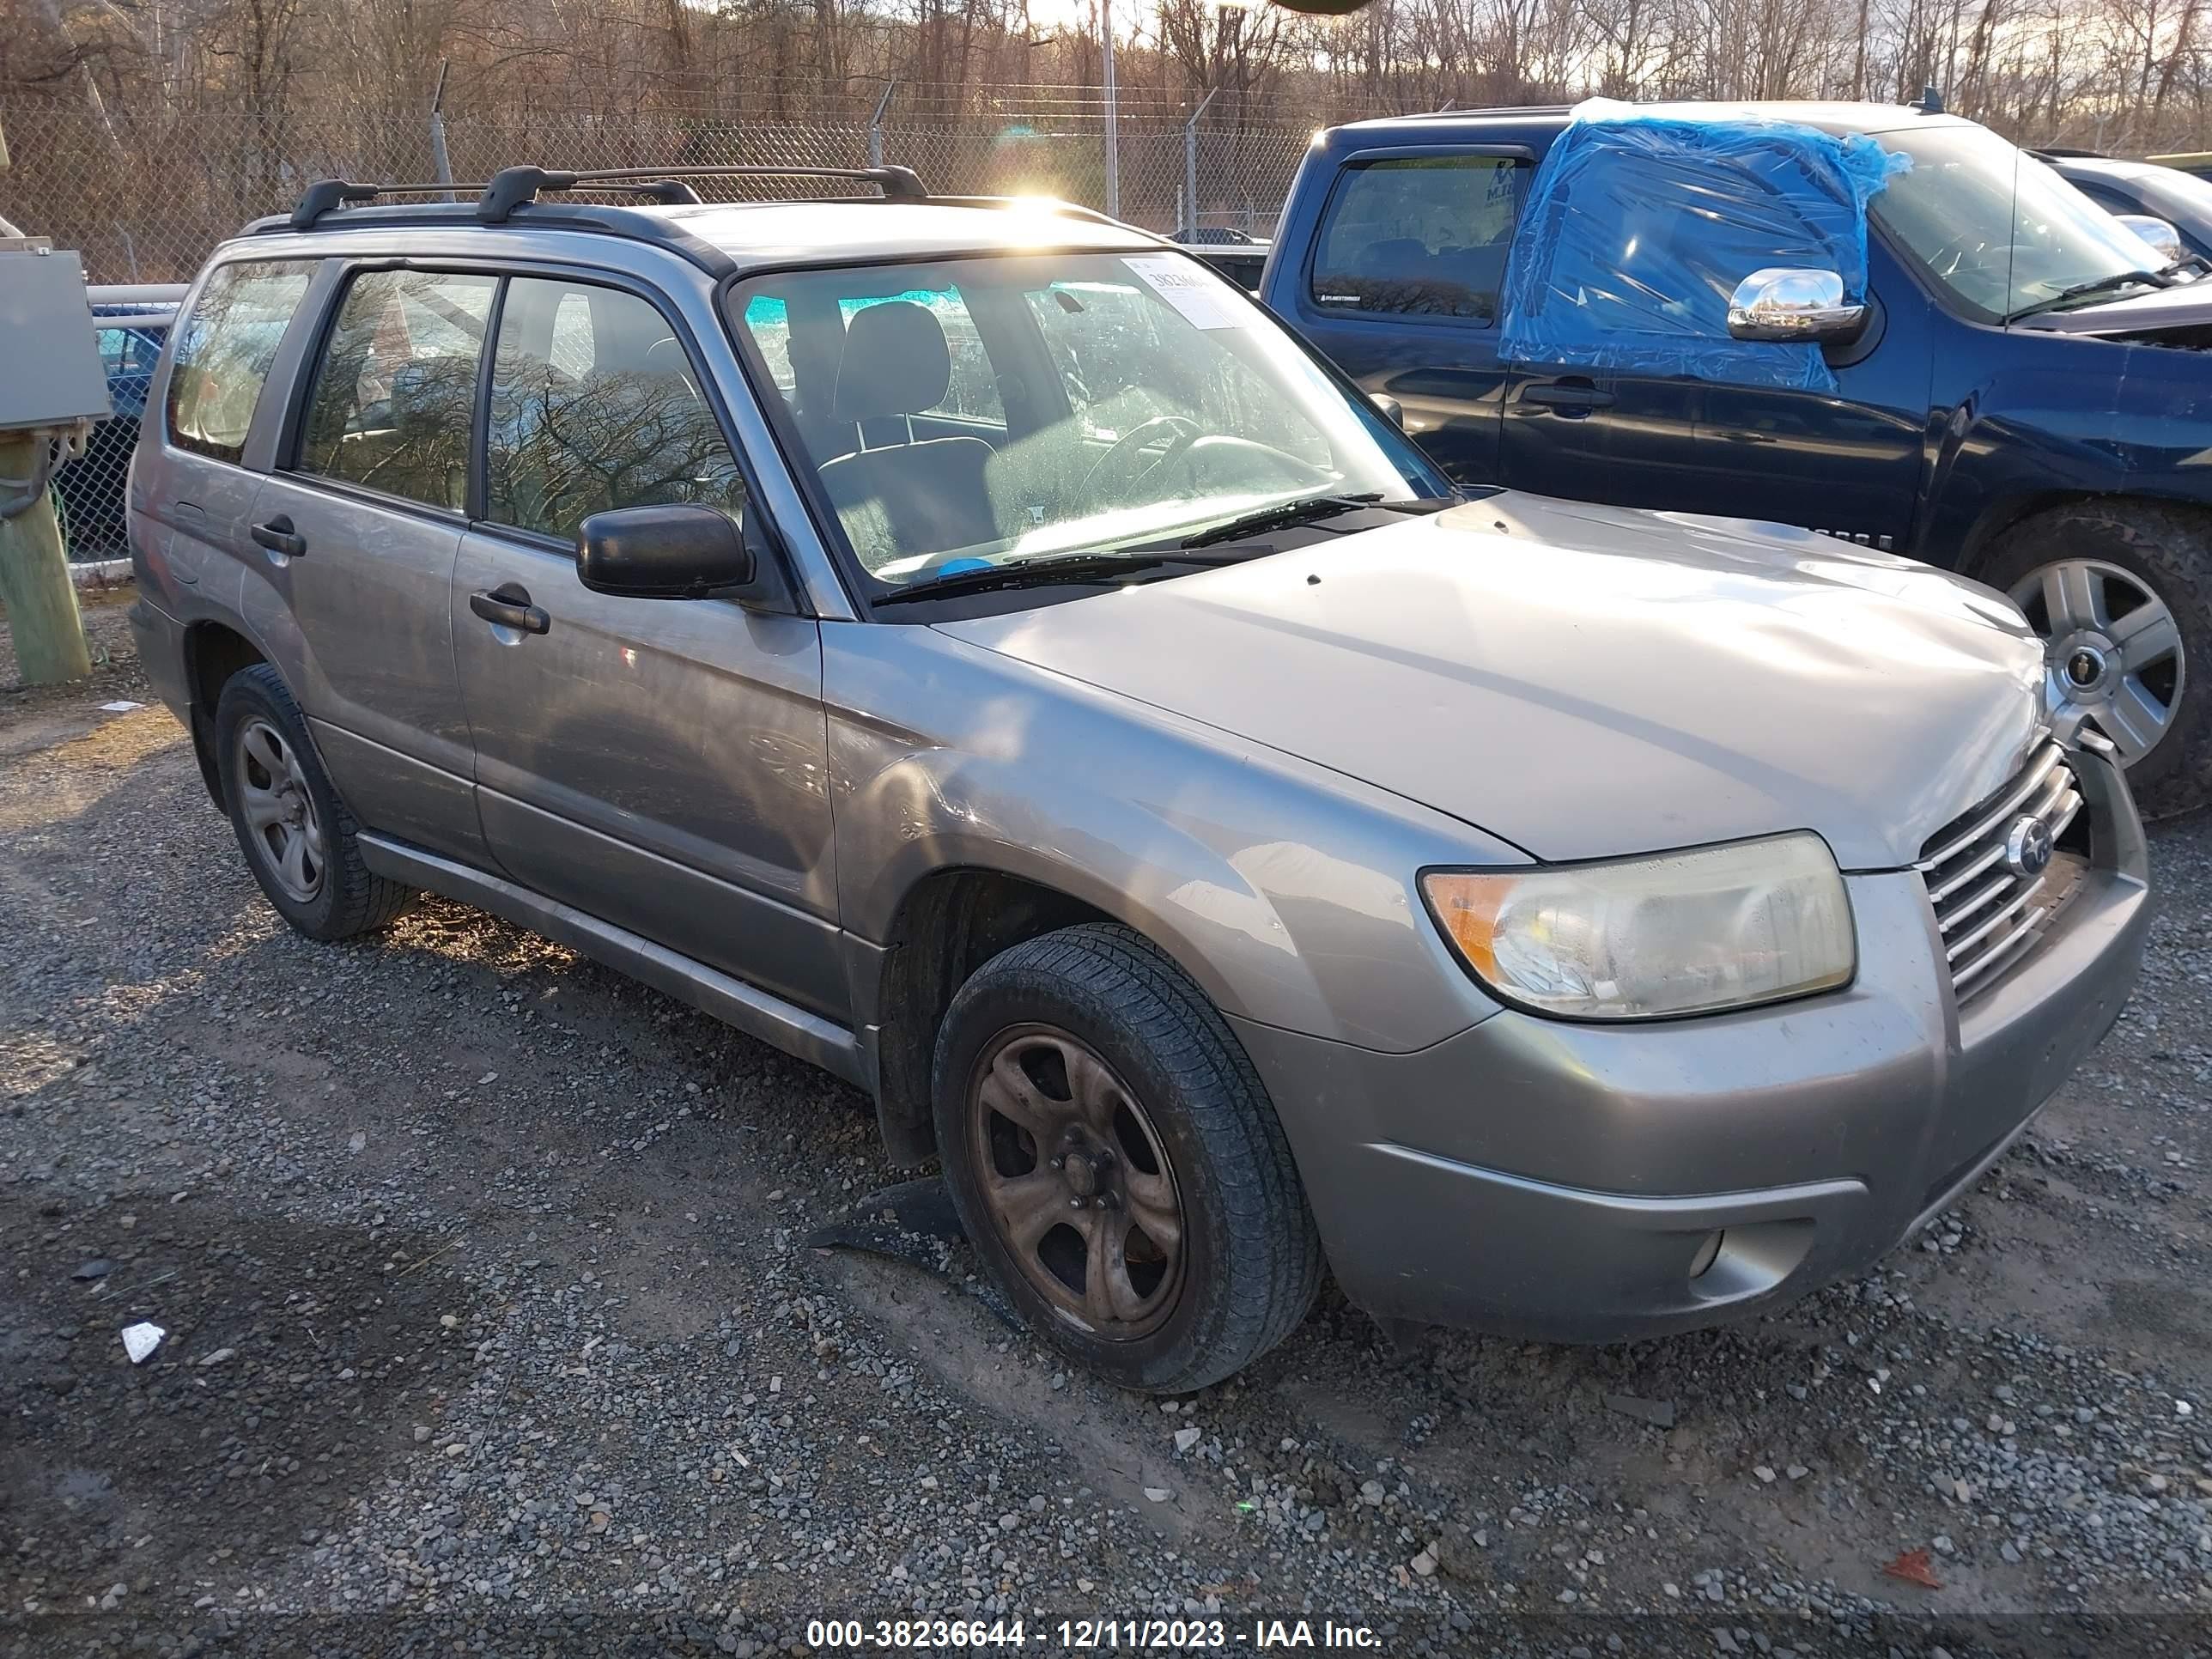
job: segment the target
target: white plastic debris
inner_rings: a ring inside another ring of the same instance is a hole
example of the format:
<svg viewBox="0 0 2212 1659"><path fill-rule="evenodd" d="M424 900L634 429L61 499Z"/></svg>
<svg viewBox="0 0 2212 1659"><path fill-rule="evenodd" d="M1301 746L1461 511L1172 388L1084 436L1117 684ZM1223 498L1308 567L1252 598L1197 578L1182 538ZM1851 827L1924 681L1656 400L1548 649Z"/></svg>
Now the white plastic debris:
<svg viewBox="0 0 2212 1659"><path fill-rule="evenodd" d="M100 706L102 712L117 713L132 712L143 707L143 703L129 700L118 700L106 702Z"/></svg>
<svg viewBox="0 0 2212 1659"><path fill-rule="evenodd" d="M140 1364L155 1352L166 1335L164 1328L150 1322L142 1322L123 1328L120 1338L133 1364Z"/></svg>

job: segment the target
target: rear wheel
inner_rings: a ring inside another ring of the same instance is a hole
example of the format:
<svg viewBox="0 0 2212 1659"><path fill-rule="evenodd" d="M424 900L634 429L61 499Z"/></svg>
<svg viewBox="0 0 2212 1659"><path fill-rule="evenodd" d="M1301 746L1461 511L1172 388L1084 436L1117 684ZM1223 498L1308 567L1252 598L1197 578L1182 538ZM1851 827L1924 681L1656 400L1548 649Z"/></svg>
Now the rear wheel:
<svg viewBox="0 0 2212 1659"><path fill-rule="evenodd" d="M1984 580L2008 592L2045 641L2047 697L2061 734L2087 726L2112 741L2126 767L2132 791L2147 815L2171 814L2212 800L2212 725L2203 706L2212 693L2212 519L2188 508L2145 501L2116 501L2076 504L2034 517L2006 534L1980 572Z"/></svg>
<svg viewBox="0 0 2212 1659"><path fill-rule="evenodd" d="M250 870L270 902L295 928L313 939L332 941L382 927L396 917L412 896L411 890L368 871L356 843L356 827L313 748L303 714L275 669L264 664L241 669L223 684L216 716L216 752L223 801Z"/></svg>
<svg viewBox="0 0 2212 1659"><path fill-rule="evenodd" d="M1186 1392L1231 1375L1279 1342L1304 1316L1319 1285L1319 1242L1279 1125L1249 1062L1219 1013L1176 966L1139 935L1119 927L1091 923L1030 939L992 958L960 989L940 1030L934 1066L935 1115L947 1186L983 1263L1045 1340L1113 1381L1148 1392Z"/></svg>

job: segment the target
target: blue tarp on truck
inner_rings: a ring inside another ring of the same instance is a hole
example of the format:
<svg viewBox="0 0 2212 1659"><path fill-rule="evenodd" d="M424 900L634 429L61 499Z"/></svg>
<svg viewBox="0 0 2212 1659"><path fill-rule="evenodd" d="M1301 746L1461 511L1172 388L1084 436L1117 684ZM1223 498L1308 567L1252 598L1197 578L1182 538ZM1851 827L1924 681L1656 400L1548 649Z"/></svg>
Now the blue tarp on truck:
<svg viewBox="0 0 2212 1659"><path fill-rule="evenodd" d="M1498 354L1504 361L1582 365L1752 385L1832 392L1836 380L1816 345L1738 341L1729 336L1725 315L1735 286L1755 270L1774 267L1820 268L1840 273L1849 301L1863 301L1867 291L1866 203L1910 162L1864 135L1835 136L1808 125L1747 116L1739 120L1682 119L1602 100L1584 103L1545 155L1523 208L1509 259Z"/></svg>

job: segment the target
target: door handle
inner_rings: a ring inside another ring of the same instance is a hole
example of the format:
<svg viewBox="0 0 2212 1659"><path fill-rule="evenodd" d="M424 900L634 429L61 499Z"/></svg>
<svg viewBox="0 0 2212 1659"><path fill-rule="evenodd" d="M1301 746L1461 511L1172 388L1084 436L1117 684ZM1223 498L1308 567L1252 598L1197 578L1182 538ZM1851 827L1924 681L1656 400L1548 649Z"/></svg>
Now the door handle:
<svg viewBox="0 0 2212 1659"><path fill-rule="evenodd" d="M1521 401L1553 411L1566 418L1585 418L1592 410L1613 406L1617 399L1613 392L1601 389L1587 380L1570 379L1524 386L1520 394Z"/></svg>
<svg viewBox="0 0 2212 1659"><path fill-rule="evenodd" d="M469 599L471 611L481 619L529 635L544 635L550 630L550 616L544 610L532 604L527 591L516 583L508 582L487 592L477 592Z"/></svg>
<svg viewBox="0 0 2212 1659"><path fill-rule="evenodd" d="M306 550L305 539L295 532L293 523L287 515L279 514L266 521L250 526L250 535L254 543L266 550L294 558L303 556Z"/></svg>

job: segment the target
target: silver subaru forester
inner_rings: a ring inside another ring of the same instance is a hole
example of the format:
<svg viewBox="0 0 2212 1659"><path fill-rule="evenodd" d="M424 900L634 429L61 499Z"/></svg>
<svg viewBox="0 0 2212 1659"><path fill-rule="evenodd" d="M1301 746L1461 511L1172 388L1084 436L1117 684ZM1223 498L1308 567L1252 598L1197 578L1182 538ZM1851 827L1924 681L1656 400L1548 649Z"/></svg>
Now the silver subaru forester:
<svg viewBox="0 0 2212 1659"><path fill-rule="evenodd" d="M196 284L155 380L130 493L140 650L272 906L318 939L379 927L417 889L452 895L568 944L872 1091L891 1164L938 1162L981 1261L1050 1343L1132 1388L1184 1391L1237 1371L1294 1329L1327 1269L1373 1315L1589 1342L1668 1332L1768 1307L1871 1262L1980 1176L2119 1014L2148 921L2144 841L2111 754L2045 727L2040 644L2007 600L1968 581L1809 533L1449 488L1389 416L1202 264L1137 231L1049 204L933 200L902 169L854 171L852 200L704 205L684 179L514 170L460 204L332 183L221 247Z"/></svg>

